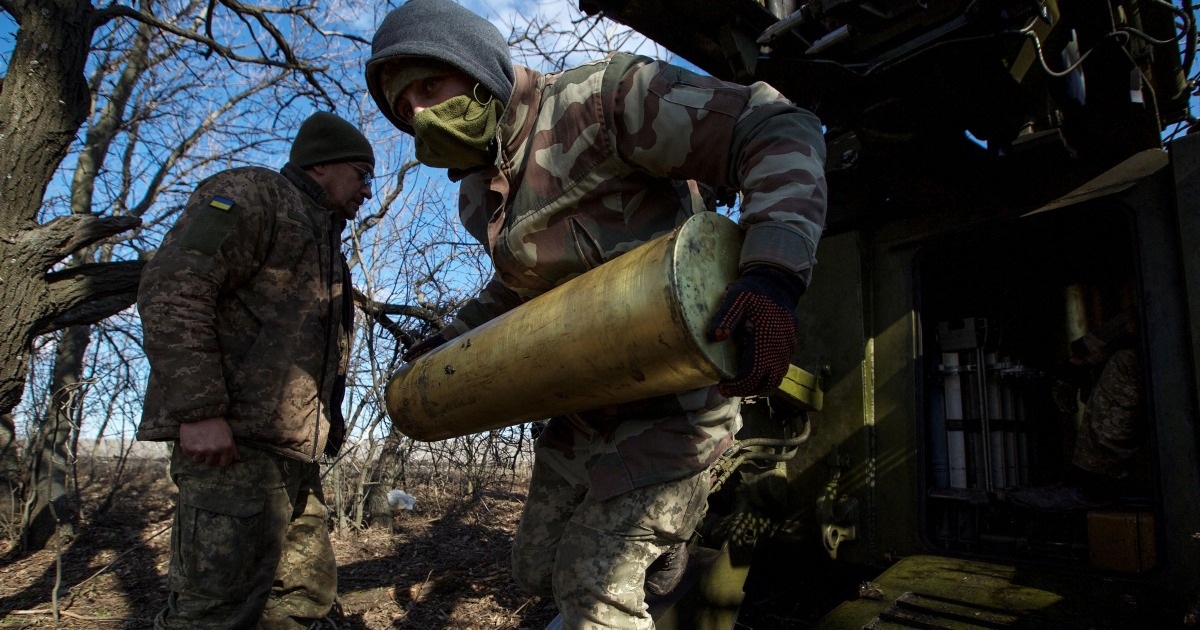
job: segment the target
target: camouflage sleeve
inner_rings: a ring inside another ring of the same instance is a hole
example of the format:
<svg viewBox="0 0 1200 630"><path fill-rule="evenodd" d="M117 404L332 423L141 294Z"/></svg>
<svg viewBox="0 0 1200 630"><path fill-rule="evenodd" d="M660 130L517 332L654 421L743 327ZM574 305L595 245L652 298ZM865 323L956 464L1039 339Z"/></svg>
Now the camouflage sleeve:
<svg viewBox="0 0 1200 630"><path fill-rule="evenodd" d="M824 173L825 147L820 121L811 113L794 105L769 85L760 82L747 86L726 82L659 61L646 60L627 71L614 95L613 109L618 151L629 163L654 175L695 180L721 188L741 191L741 223L748 231L741 255L741 265L768 264L793 273L807 285L815 261L816 244L823 230L827 199Z"/></svg>
<svg viewBox="0 0 1200 630"><path fill-rule="evenodd" d="M451 324L456 330L459 335L519 306L523 302L518 295L504 285L497 276L493 276L478 295L460 308L455 319Z"/></svg>
<svg viewBox="0 0 1200 630"><path fill-rule="evenodd" d="M218 297L226 288L238 285L256 268L260 245L270 242L272 219L246 181L223 173L203 182L192 195L182 213L144 269L139 287L138 308L142 322L145 350L156 376L166 385L163 403L169 417L181 423L226 415L229 397L222 369L221 351L216 330Z"/></svg>
<svg viewBox="0 0 1200 630"><path fill-rule="evenodd" d="M451 325L461 334L486 322L522 304L522 298L505 286L499 276L494 274L478 296L461 307ZM487 187L483 185L479 178L467 176L460 184L459 195L459 205L460 221L465 228L483 247L488 248L488 218L493 214L487 203Z"/></svg>

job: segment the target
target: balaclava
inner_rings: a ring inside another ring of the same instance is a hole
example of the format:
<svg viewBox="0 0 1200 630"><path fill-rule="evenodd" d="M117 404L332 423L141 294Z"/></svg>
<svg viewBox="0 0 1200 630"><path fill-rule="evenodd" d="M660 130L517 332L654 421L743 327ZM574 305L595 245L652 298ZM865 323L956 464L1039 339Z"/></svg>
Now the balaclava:
<svg viewBox="0 0 1200 630"><path fill-rule="evenodd" d="M487 20L450 0L411 0L389 13L379 27L372 41L372 55L366 66L366 78L369 91L385 117L401 130L415 135L415 130L396 116L385 92L381 78L383 68L391 62L402 62L406 58L424 58L411 60L418 63L431 59L456 68L477 81L500 105L501 113L507 107L512 94L515 76L506 40L497 28ZM488 96L480 93L478 103L488 103Z"/></svg>
<svg viewBox="0 0 1200 630"><path fill-rule="evenodd" d="M316 112L302 123L290 150L289 161L299 167L304 167L333 162L367 162L373 167L375 162L372 146L368 140L354 125L334 114L327 112Z"/></svg>
<svg viewBox="0 0 1200 630"><path fill-rule="evenodd" d="M414 117L415 154L418 160L429 166L452 169L466 170L491 163L495 157L493 143L504 106L489 94L483 101L473 95L460 95L423 110Z"/></svg>

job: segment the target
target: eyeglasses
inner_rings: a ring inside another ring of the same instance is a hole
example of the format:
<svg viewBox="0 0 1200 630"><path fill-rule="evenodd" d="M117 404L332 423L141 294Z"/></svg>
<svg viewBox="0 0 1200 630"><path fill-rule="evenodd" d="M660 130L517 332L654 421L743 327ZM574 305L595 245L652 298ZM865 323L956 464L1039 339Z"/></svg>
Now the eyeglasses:
<svg viewBox="0 0 1200 630"><path fill-rule="evenodd" d="M363 185L369 186L373 183L374 175L368 170L360 167L352 163L347 162L347 164L356 170L360 173L360 180Z"/></svg>

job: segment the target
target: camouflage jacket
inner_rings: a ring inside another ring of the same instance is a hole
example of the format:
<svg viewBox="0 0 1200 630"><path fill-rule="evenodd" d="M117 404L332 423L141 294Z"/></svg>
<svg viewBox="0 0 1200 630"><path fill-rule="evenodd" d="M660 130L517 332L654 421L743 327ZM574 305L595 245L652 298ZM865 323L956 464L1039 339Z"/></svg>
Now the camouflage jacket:
<svg viewBox="0 0 1200 630"><path fill-rule="evenodd" d="M496 166L466 175L460 188L460 217L467 230L488 249L496 273L478 297L461 309L453 326L461 333L673 229L694 212L712 209L701 191L741 191L741 225L747 230L740 265L770 265L794 275L804 285L809 279L825 214L824 144L820 121L763 83L745 86L724 82L644 57L620 54L564 72L545 75L517 65L514 92L499 132L500 151ZM710 465L730 443L740 423L735 401L724 400L713 387L572 420L555 419L542 437L567 459L576 459L584 441L592 490L603 497L696 472Z"/></svg>
<svg viewBox="0 0 1200 630"><path fill-rule="evenodd" d="M216 417L226 417L237 441L306 461L316 460L324 452L336 453L345 431L340 406L345 387L353 313L348 270L340 248L340 233L346 223L319 205L325 191L299 168L288 164L281 173L253 166L222 172L202 182L142 274L138 300L146 351L152 368L137 439L157 441L178 439L178 424Z"/></svg>

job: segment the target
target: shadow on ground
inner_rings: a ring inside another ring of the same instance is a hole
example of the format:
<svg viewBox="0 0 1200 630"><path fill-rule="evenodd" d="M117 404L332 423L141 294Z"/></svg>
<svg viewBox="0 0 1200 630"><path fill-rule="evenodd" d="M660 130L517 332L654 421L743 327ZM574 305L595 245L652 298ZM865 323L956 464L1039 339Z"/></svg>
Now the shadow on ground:
<svg viewBox="0 0 1200 630"><path fill-rule="evenodd" d="M423 512L420 499L415 512L400 512L393 522L393 531L385 535L363 531L356 540L341 539L341 544L357 545L358 550L339 549L339 590L347 629L398 628L426 630L517 629L541 630L557 614L551 601L525 594L513 583L510 572L510 545L524 497L501 491L488 491L429 517ZM341 559L353 553L363 555L362 559L348 563Z"/></svg>
<svg viewBox="0 0 1200 630"><path fill-rule="evenodd" d="M157 568L164 560L163 553L169 543L169 528L174 499L161 462L141 462L137 470L125 469L119 477L80 474L80 491L86 511L72 536L55 537L42 549L29 552L13 549L0 559L0 620L10 624L19 619L29 623L53 619L56 608L63 628L93 628L100 622L122 621L125 628L149 628L163 602L165 581Z"/></svg>

